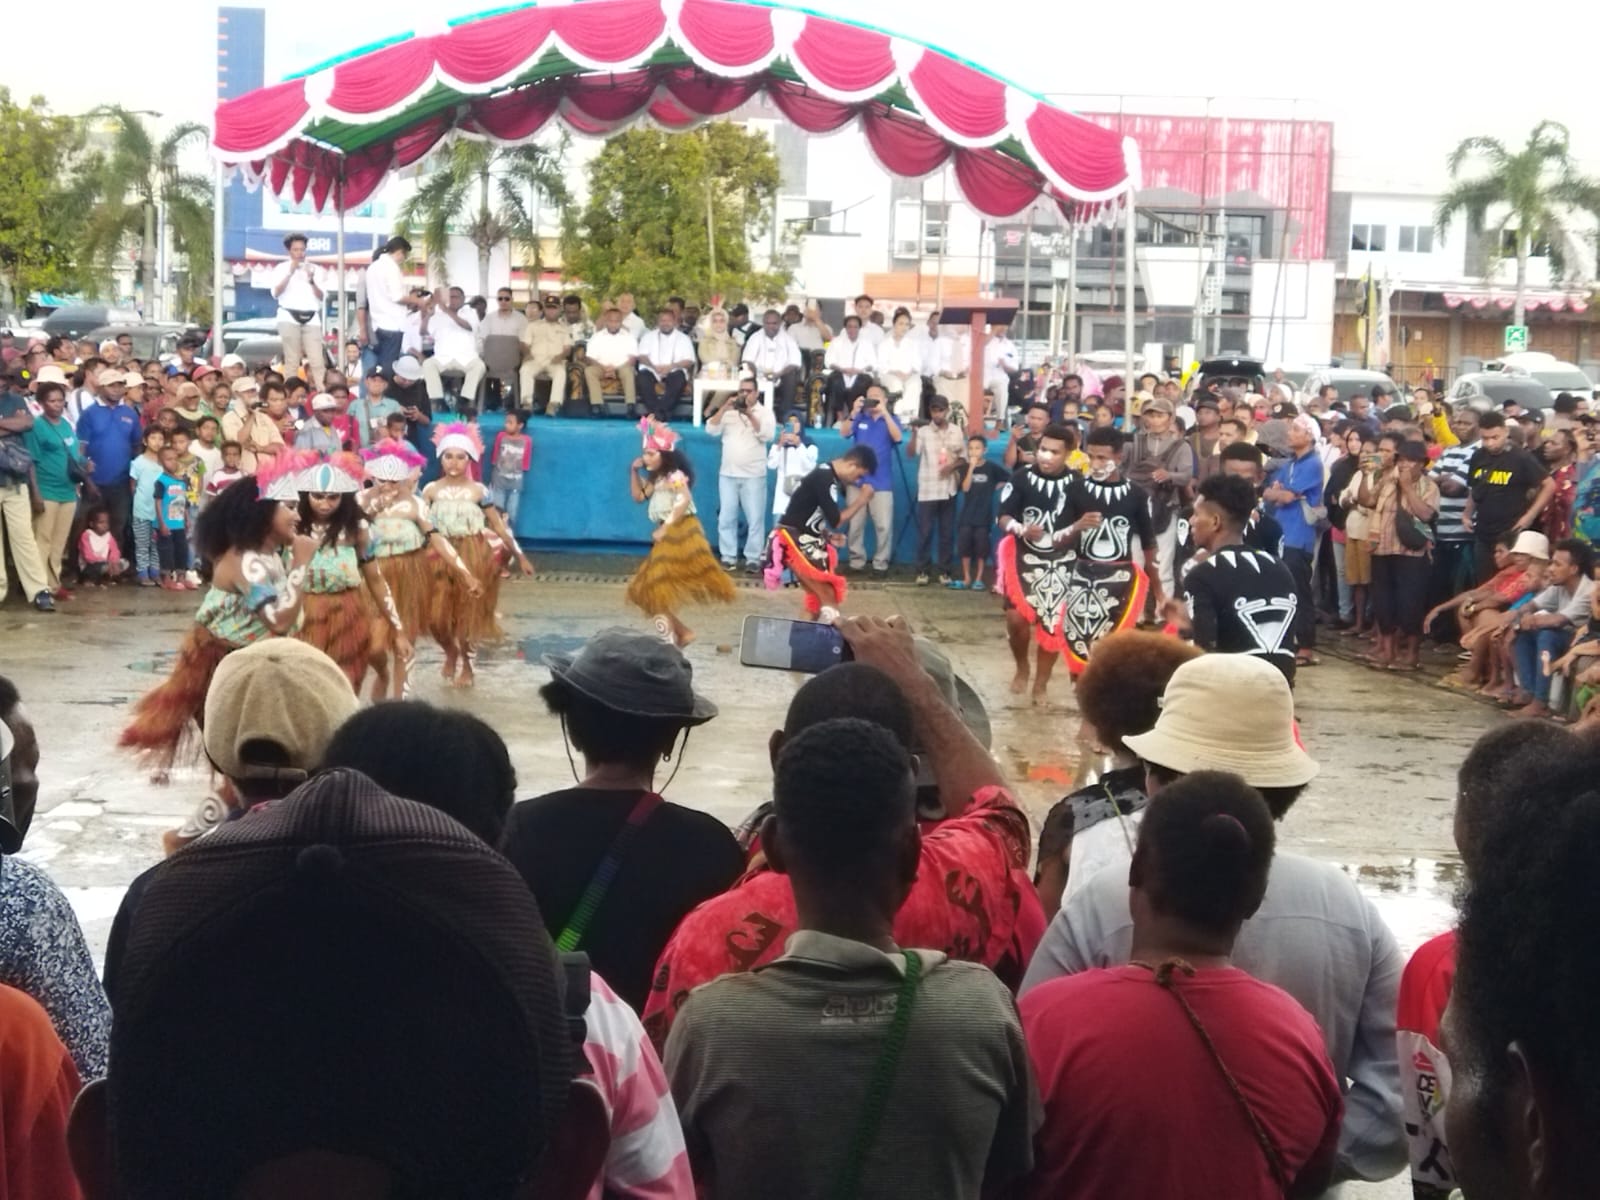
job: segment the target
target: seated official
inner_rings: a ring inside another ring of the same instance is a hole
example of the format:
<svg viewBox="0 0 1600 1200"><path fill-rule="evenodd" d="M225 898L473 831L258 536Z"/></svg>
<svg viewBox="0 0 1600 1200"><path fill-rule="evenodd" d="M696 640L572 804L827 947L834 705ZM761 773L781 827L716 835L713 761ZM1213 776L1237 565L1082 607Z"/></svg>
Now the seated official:
<svg viewBox="0 0 1600 1200"><path fill-rule="evenodd" d="M657 318L657 328L640 337L636 375L640 402L659 420L668 420L688 386L696 361L695 350L689 337L678 328L676 313L671 307L661 309Z"/></svg>
<svg viewBox="0 0 1600 1200"><path fill-rule="evenodd" d="M520 368L519 379L524 408L531 411L535 406L535 384L538 379L547 378L550 382L550 398L546 408L547 415L556 416L564 404L567 382L567 364L571 341L566 326L562 320L560 304L553 296L545 301L542 320L531 314L521 338L523 345L523 361Z"/></svg>
<svg viewBox="0 0 1600 1200"><path fill-rule="evenodd" d="M613 374L631 410L636 401L636 369L639 351L638 343L623 325L624 315L619 307L606 308L602 318L602 328L588 338L585 350L586 359L584 374L590 404L600 404L605 393L605 377Z"/></svg>
<svg viewBox="0 0 1600 1200"><path fill-rule="evenodd" d="M793 407L802 372L802 360L800 348L788 331L783 328L781 316L775 308L764 312L761 330L746 338L741 361L751 369L758 382L773 387L773 415L781 422Z"/></svg>
<svg viewBox="0 0 1600 1200"><path fill-rule="evenodd" d="M862 335L861 319L853 314L845 319L843 334L830 343L825 358L825 365L829 372L826 385L829 418L834 421L850 409L855 400L865 395L867 387L873 383L877 360L873 344Z"/></svg>

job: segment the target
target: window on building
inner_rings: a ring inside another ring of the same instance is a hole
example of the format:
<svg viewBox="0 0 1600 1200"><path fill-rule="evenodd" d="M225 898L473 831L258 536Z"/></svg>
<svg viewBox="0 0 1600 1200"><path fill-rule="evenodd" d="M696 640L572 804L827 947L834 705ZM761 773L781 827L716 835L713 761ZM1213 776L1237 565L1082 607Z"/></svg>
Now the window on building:
<svg viewBox="0 0 1600 1200"><path fill-rule="evenodd" d="M1257 214L1230 214L1227 219L1227 254L1230 260L1241 258L1252 260L1262 257L1265 226L1265 216Z"/></svg>
<svg viewBox="0 0 1600 1200"><path fill-rule="evenodd" d="M1140 211L1136 218L1136 240L1139 245L1194 245L1200 226L1200 214L1196 212L1172 211Z"/></svg>
<svg viewBox="0 0 1600 1200"><path fill-rule="evenodd" d="M1362 224L1353 224L1352 228L1350 249L1357 251L1384 251L1386 247L1386 237L1387 227L1382 225Z"/></svg>
<svg viewBox="0 0 1600 1200"><path fill-rule="evenodd" d="M922 256L927 257L938 257L946 252L950 203L922 202Z"/></svg>
<svg viewBox="0 0 1600 1200"><path fill-rule="evenodd" d="M1515 259L1517 253L1517 247L1518 231L1513 229L1501 231L1501 252L1503 257ZM1529 250L1530 257L1548 257L1550 248L1548 242L1542 241L1534 241Z"/></svg>
<svg viewBox="0 0 1600 1200"><path fill-rule="evenodd" d="M1433 242L1433 228L1427 225L1415 226L1404 225L1398 227L1398 250L1403 253L1431 253Z"/></svg>
<svg viewBox="0 0 1600 1200"><path fill-rule="evenodd" d="M937 257L946 252L946 243L950 205L909 199L897 201L895 211L893 256L899 259L914 259L920 257Z"/></svg>

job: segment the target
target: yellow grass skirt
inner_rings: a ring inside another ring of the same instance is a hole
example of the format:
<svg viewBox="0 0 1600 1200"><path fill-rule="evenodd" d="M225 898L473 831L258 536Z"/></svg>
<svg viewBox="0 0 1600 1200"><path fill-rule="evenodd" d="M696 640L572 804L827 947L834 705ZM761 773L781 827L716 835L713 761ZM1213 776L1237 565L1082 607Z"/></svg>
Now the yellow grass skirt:
<svg viewBox="0 0 1600 1200"><path fill-rule="evenodd" d="M495 617L498 600L500 560L484 535L476 535L449 539L466 568L482 586L482 593L476 600L470 596L460 572L444 559L436 559L430 632L442 644L451 639L462 639L476 643L500 639L505 636Z"/></svg>
<svg viewBox="0 0 1600 1200"><path fill-rule="evenodd" d="M732 581L713 555L700 525L694 516L686 514L670 524L663 526L664 532L628 585L626 599L652 617L675 611L692 604L733 603L737 595Z"/></svg>

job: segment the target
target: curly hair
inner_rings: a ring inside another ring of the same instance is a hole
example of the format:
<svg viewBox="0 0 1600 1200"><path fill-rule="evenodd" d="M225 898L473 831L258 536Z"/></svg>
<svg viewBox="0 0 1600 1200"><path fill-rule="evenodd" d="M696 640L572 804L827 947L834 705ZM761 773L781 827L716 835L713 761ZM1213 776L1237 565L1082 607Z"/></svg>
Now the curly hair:
<svg viewBox="0 0 1600 1200"><path fill-rule="evenodd" d="M266 541L278 509L278 502L260 500L257 482L253 477L246 477L236 481L214 498L198 519L196 534L196 546L203 562L213 564L231 550L260 549Z"/></svg>
<svg viewBox="0 0 1600 1200"><path fill-rule="evenodd" d="M1087 666L1078 679L1076 698L1080 712L1110 750L1127 752L1123 739L1153 729L1160 711L1160 698L1176 668L1204 653L1198 648L1180 639L1156 633L1128 630L1109 635L1095 645Z"/></svg>
<svg viewBox="0 0 1600 1200"><path fill-rule="evenodd" d="M659 457L659 466L653 471L647 472L652 482L666 478L675 472L681 472L692 487L695 477L694 469L686 453L676 449L663 449L658 451Z"/></svg>
<svg viewBox="0 0 1600 1200"><path fill-rule="evenodd" d="M672 753L685 727L681 720L647 717L619 712L592 699L562 680L553 678L540 688L539 693L550 713L561 718L573 746L590 762L600 764L619 764L647 770Z"/></svg>
<svg viewBox="0 0 1600 1200"><path fill-rule="evenodd" d="M910 758L895 736L878 724L853 718L838 718L808 727L786 741L775 764L774 809L781 841L796 863L812 874L840 881L864 882L882 863L899 833L915 824L915 790Z"/></svg>
<svg viewBox="0 0 1600 1200"><path fill-rule="evenodd" d="M1552 769L1562 772L1584 748L1586 742L1568 729L1538 721L1516 721L1496 726L1478 738L1461 763L1457 776L1456 838L1463 863L1470 873L1477 859L1480 840L1487 827L1511 813L1533 821L1544 804L1543 787L1528 787Z"/></svg>
<svg viewBox="0 0 1600 1200"><path fill-rule="evenodd" d="M356 713L335 732L324 753L322 769L343 768L357 769L392 794L432 807L456 819L489 845L498 845L518 780L504 741L487 723L465 712L435 707L424 702L396 700L379 703Z"/></svg>
<svg viewBox="0 0 1600 1200"><path fill-rule="evenodd" d="M1219 771L1193 772L1161 790L1152 800L1141 823L1133 875L1157 909L1212 932L1226 932L1256 913L1264 896L1275 845L1275 824L1262 796L1237 776Z"/></svg>
<svg viewBox="0 0 1600 1200"><path fill-rule="evenodd" d="M1510 1075L1506 1047L1517 1041L1531 1065L1574 1116L1575 1129L1600 1122L1600 1030L1594 1022L1594 997L1600 989L1600 959L1584 950L1600 921L1600 888L1593 868L1600 859L1600 793L1597 789L1597 756L1591 743L1539 783L1536 814L1521 806L1488 821L1461 900L1457 969L1452 994L1452 1063L1480 1078L1483 1095L1503 1095Z"/></svg>

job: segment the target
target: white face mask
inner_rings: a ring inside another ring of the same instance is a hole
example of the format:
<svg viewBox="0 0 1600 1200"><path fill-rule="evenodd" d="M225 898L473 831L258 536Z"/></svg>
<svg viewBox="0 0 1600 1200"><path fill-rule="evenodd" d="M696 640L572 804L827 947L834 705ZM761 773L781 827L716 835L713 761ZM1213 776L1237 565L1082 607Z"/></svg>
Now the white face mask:
<svg viewBox="0 0 1600 1200"><path fill-rule="evenodd" d="M1096 481L1103 481L1111 477L1117 469L1115 462L1096 462L1091 465L1090 476Z"/></svg>

